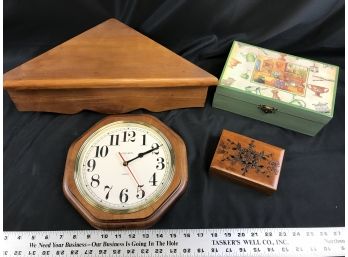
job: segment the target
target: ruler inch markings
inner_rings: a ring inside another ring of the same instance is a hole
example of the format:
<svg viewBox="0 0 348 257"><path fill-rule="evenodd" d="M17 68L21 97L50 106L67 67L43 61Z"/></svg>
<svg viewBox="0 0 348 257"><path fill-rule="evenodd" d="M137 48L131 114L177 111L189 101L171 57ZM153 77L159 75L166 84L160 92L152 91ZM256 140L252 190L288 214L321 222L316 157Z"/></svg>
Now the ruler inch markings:
<svg viewBox="0 0 348 257"><path fill-rule="evenodd" d="M226 229L175 229L127 230L115 231L85 230L53 231L3 232L1 240L1 252L3 256L117 256L185 256L196 256L200 257L207 256L344 256L346 251L346 227L324 227L322 228L248 228Z"/></svg>

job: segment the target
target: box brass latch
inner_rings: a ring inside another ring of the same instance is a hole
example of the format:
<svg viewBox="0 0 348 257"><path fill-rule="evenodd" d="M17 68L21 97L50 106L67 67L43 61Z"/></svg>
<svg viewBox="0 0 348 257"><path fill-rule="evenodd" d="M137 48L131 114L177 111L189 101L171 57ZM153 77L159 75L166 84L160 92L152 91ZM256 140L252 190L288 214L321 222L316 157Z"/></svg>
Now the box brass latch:
<svg viewBox="0 0 348 257"><path fill-rule="evenodd" d="M258 105L258 108L263 111L263 112L267 114L270 113L274 113L279 109L265 105Z"/></svg>

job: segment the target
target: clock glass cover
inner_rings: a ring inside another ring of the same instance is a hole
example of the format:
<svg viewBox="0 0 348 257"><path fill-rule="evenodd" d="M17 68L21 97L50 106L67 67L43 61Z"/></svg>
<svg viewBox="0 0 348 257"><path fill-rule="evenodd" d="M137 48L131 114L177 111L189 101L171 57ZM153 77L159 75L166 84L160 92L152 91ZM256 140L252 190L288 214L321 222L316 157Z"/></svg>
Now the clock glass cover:
<svg viewBox="0 0 348 257"><path fill-rule="evenodd" d="M141 122L118 121L109 124L99 129L88 138L81 147L78 153L77 161L75 167L74 178L79 191L84 198L92 205L105 211L115 213L128 213L140 210L150 205L165 193L171 183L174 173L174 154L170 143L166 137L158 130L151 125Z"/></svg>

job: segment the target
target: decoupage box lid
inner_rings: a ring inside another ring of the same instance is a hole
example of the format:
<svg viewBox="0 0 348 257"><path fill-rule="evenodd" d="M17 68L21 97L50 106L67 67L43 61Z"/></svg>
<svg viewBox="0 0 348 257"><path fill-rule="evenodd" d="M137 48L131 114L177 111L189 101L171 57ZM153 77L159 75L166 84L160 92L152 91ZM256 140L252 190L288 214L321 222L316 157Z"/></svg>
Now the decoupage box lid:
<svg viewBox="0 0 348 257"><path fill-rule="evenodd" d="M333 116L334 107L338 74L339 70L337 66L319 62L269 50L237 41L234 41L220 79L218 88L224 89L216 92L218 92L232 97L236 95L241 96L241 92L246 94L245 100L250 102L256 99L252 95L261 98L278 107L282 107L281 111L302 117L310 116L307 119L327 121Z"/></svg>

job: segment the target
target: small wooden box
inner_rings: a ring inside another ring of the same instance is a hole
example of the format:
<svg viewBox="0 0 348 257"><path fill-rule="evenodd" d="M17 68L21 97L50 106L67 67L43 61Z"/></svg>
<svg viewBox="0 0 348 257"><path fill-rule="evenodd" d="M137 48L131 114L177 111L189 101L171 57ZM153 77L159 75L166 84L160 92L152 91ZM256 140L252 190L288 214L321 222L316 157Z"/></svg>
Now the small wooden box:
<svg viewBox="0 0 348 257"><path fill-rule="evenodd" d="M216 90L213 102L214 107L252 118L312 136L318 133L333 117L334 111L337 82L339 70L337 66L332 65L277 52L240 42L234 41Z"/></svg>
<svg viewBox="0 0 348 257"><path fill-rule="evenodd" d="M285 150L269 144L226 130L223 130L210 167L211 173L223 175L233 180L253 187L261 190L267 193L271 193L277 190L277 187L281 169L283 157Z"/></svg>

